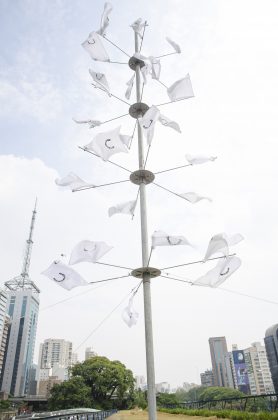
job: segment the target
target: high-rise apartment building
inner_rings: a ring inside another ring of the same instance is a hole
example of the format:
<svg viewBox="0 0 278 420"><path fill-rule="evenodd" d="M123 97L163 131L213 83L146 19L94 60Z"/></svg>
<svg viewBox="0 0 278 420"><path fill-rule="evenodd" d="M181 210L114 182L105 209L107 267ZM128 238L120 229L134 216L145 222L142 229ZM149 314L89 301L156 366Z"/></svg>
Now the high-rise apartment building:
<svg viewBox="0 0 278 420"><path fill-rule="evenodd" d="M7 299L7 295L5 291L0 289L0 376L1 374L4 362L5 353L9 331L9 316L7 316L6 311Z"/></svg>
<svg viewBox="0 0 278 420"><path fill-rule="evenodd" d="M278 393L278 324L276 324L267 329L264 340L266 349L267 356L271 373L271 375L275 391L275 393Z"/></svg>
<svg viewBox="0 0 278 420"><path fill-rule="evenodd" d="M40 343L38 366L39 370L37 390L37 394L47 396L46 390L50 391L49 390L50 385L56 383L61 383L69 378L69 368L74 364L73 362L72 343L63 339L58 339L50 338L45 340L41 345ZM74 360L76 355L74 352Z"/></svg>
<svg viewBox="0 0 278 420"><path fill-rule="evenodd" d="M1 390L15 396L22 396L29 393L29 386L30 370L32 366L39 307L39 290L35 284L30 280L29 274L29 270L32 246L33 242L32 238L36 214L36 204L33 212L29 236L27 243L22 272L21 275L5 283L7 291L7 311L10 318L10 323L9 330L6 337L7 341L3 361L3 366L0 379L1 386Z"/></svg>
<svg viewBox="0 0 278 420"><path fill-rule="evenodd" d="M206 371L200 374L201 384L201 385L206 387L210 387L214 386L214 379L212 370L206 370Z"/></svg>
<svg viewBox="0 0 278 420"><path fill-rule="evenodd" d="M245 359L248 373L250 387L250 391L252 395L258 395L272 393L274 392L274 389L270 371L266 353L266 349L258 342L254 342L256 343L252 343L251 347L244 350Z"/></svg>
<svg viewBox="0 0 278 420"><path fill-rule="evenodd" d="M225 355L225 362L226 366L227 378L228 387L236 389L246 394L250 394L249 379L247 366L245 358L244 350L238 350L237 346L233 344L233 350Z"/></svg>
<svg viewBox="0 0 278 420"><path fill-rule="evenodd" d="M53 368L54 365L58 365L64 368L69 368L72 364L72 343L63 339L59 339L49 338L44 341L44 343L40 344L39 357L39 364L38 362L39 369L44 369Z"/></svg>
<svg viewBox="0 0 278 420"><path fill-rule="evenodd" d="M226 369L225 360L225 356L228 351L227 348L226 337L210 337L209 340L210 352L211 356L213 376L214 382L214 386L224 387L228 387L227 373Z"/></svg>
<svg viewBox="0 0 278 420"><path fill-rule="evenodd" d="M92 347L88 347L87 349L86 347L85 354L85 360L87 360L93 357L97 356L97 354L93 349Z"/></svg>

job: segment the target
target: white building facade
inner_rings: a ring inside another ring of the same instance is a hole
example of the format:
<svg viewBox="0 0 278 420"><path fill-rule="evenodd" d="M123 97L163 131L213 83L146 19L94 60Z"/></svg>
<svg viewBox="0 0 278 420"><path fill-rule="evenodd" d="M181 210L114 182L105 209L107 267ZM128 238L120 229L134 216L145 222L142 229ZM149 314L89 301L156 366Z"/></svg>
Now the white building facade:
<svg viewBox="0 0 278 420"><path fill-rule="evenodd" d="M29 380L30 370L33 363L33 358L37 325L39 306L39 291L33 284L31 288L24 288L20 287L13 290L12 289L7 292L8 295L7 310L11 321L7 342L1 377L1 391L6 392L15 396L22 396L28 394Z"/></svg>
<svg viewBox="0 0 278 420"><path fill-rule="evenodd" d="M265 394L274 393L274 388L265 348L260 342L252 343L251 347L244 350L246 365L247 366L251 395L258 395Z"/></svg>

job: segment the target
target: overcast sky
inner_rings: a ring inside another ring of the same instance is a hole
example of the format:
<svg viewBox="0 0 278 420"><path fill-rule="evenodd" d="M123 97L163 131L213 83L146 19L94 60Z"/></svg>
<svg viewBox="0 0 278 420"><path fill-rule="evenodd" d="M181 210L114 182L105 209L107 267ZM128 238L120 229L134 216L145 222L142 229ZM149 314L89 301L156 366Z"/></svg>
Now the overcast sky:
<svg viewBox="0 0 278 420"><path fill-rule="evenodd" d="M218 289L195 287L164 278L152 280L152 295L156 382L167 381L173 386L188 382L200 383L199 373L211 367L208 337L226 335L229 349L236 342L241 349L256 341L263 341L265 330L277 321L277 236L277 205L278 51L278 4L276 0L233 0L157 0L136 2L114 0L107 37L131 55L134 51L132 24L139 16L148 22L142 53L146 55L161 55L172 51L164 37L168 36L181 45L182 54L162 58L161 80L168 86L190 72L195 98L161 107L162 113L180 123L182 135L164 126L157 126L147 166L153 172L185 164L185 153L218 155L215 162L157 175L156 182L178 193L192 191L211 197L213 202L202 201L193 205L151 185L147 186L149 234L158 229L186 237L195 247L156 248L150 264L159 268L202 259L211 236L220 232L241 233L246 239L232 249L242 260L242 267ZM107 216L109 206L135 199L137 187L129 183L75 193L59 190L54 181L72 171L88 182L101 183L127 179L126 172L85 153L76 146L88 144L96 133L122 126L121 132L131 134L134 122L129 116L91 130L72 121L72 117L106 120L128 112L128 106L91 87L88 68L105 73L113 93L122 98L132 73L127 65L93 62L80 45L92 30L98 29L103 6L100 0L0 0L0 33L2 48L0 60L0 175L0 253L1 257L0 276L2 284L20 273L33 206L37 195L38 208L30 275L41 291L35 358L37 362L39 344L46 338L63 338L72 342L82 361L86 347L92 346L98 354L121 361L137 375L145 375L144 327L142 290L135 296L134 305L140 315L137 325L129 329L120 316L128 301L128 295L139 282L132 277L68 292L39 274L63 253L68 257L74 245L82 239L104 241L115 247L101 261L134 268L141 266L139 207L133 221L126 215ZM127 270L82 263L75 266L88 282L128 274ZM150 105L166 102L168 98L164 87L150 80L144 91L144 101ZM213 266L201 265L170 270L175 275L194 280ZM135 140L130 154L115 155L112 160L132 170L137 170L136 156L137 148ZM128 57L106 42L107 49L112 60L126 62ZM269 303L244 296L239 293L273 301ZM70 297L68 301L51 306Z"/></svg>

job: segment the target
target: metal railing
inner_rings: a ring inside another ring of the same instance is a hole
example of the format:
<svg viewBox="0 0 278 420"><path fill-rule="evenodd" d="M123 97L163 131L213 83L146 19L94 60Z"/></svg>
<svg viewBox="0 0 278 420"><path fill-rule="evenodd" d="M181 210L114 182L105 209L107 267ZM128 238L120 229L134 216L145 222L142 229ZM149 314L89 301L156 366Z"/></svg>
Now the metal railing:
<svg viewBox="0 0 278 420"><path fill-rule="evenodd" d="M24 415L16 416L15 419L23 419L27 420L32 419L45 419L68 420L103 420L117 412L117 409L113 409L104 411L95 410L91 409L67 409L69 410L51 411L49 412L35 413L28 415Z"/></svg>
<svg viewBox="0 0 278 420"><path fill-rule="evenodd" d="M248 395L244 397L231 398L208 400L204 401L200 400L196 401L185 402L177 404L165 404L163 408L173 408L196 409L223 410L227 410L250 411L254 412L259 411L266 411L273 412L278 411L278 394L264 394L262 395Z"/></svg>

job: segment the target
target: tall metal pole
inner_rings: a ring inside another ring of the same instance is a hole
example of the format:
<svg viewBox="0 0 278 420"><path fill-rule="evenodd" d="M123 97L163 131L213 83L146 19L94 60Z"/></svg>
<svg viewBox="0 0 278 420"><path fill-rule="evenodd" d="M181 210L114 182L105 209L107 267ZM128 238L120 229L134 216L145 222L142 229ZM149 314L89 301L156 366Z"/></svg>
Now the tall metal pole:
<svg viewBox="0 0 278 420"><path fill-rule="evenodd" d="M29 236L28 240L26 241L27 243L24 258L21 276L22 278L22 286L24 289L25 282L25 278L28 278L29 274L29 270L33 241L32 239L36 215L37 211L36 212L37 203L37 199L36 197L34 209L32 215L31 223L30 227Z"/></svg>
<svg viewBox="0 0 278 420"><path fill-rule="evenodd" d="M156 403L155 380L154 358L153 343L152 321L151 298L151 281L150 274L144 272L143 277L144 311L145 325L145 339L146 355L147 377L147 384L148 406L149 420L156 420ZM149 256L148 237L147 220L146 197L146 186L142 180L140 187L140 203L141 225L142 257L142 266L147 268ZM140 124L137 124L138 136L138 149L139 169L144 169L144 159L143 136ZM141 102L140 70L140 65L138 64L135 71L136 77L136 89L137 103ZM135 31L135 52L139 52L139 36Z"/></svg>

